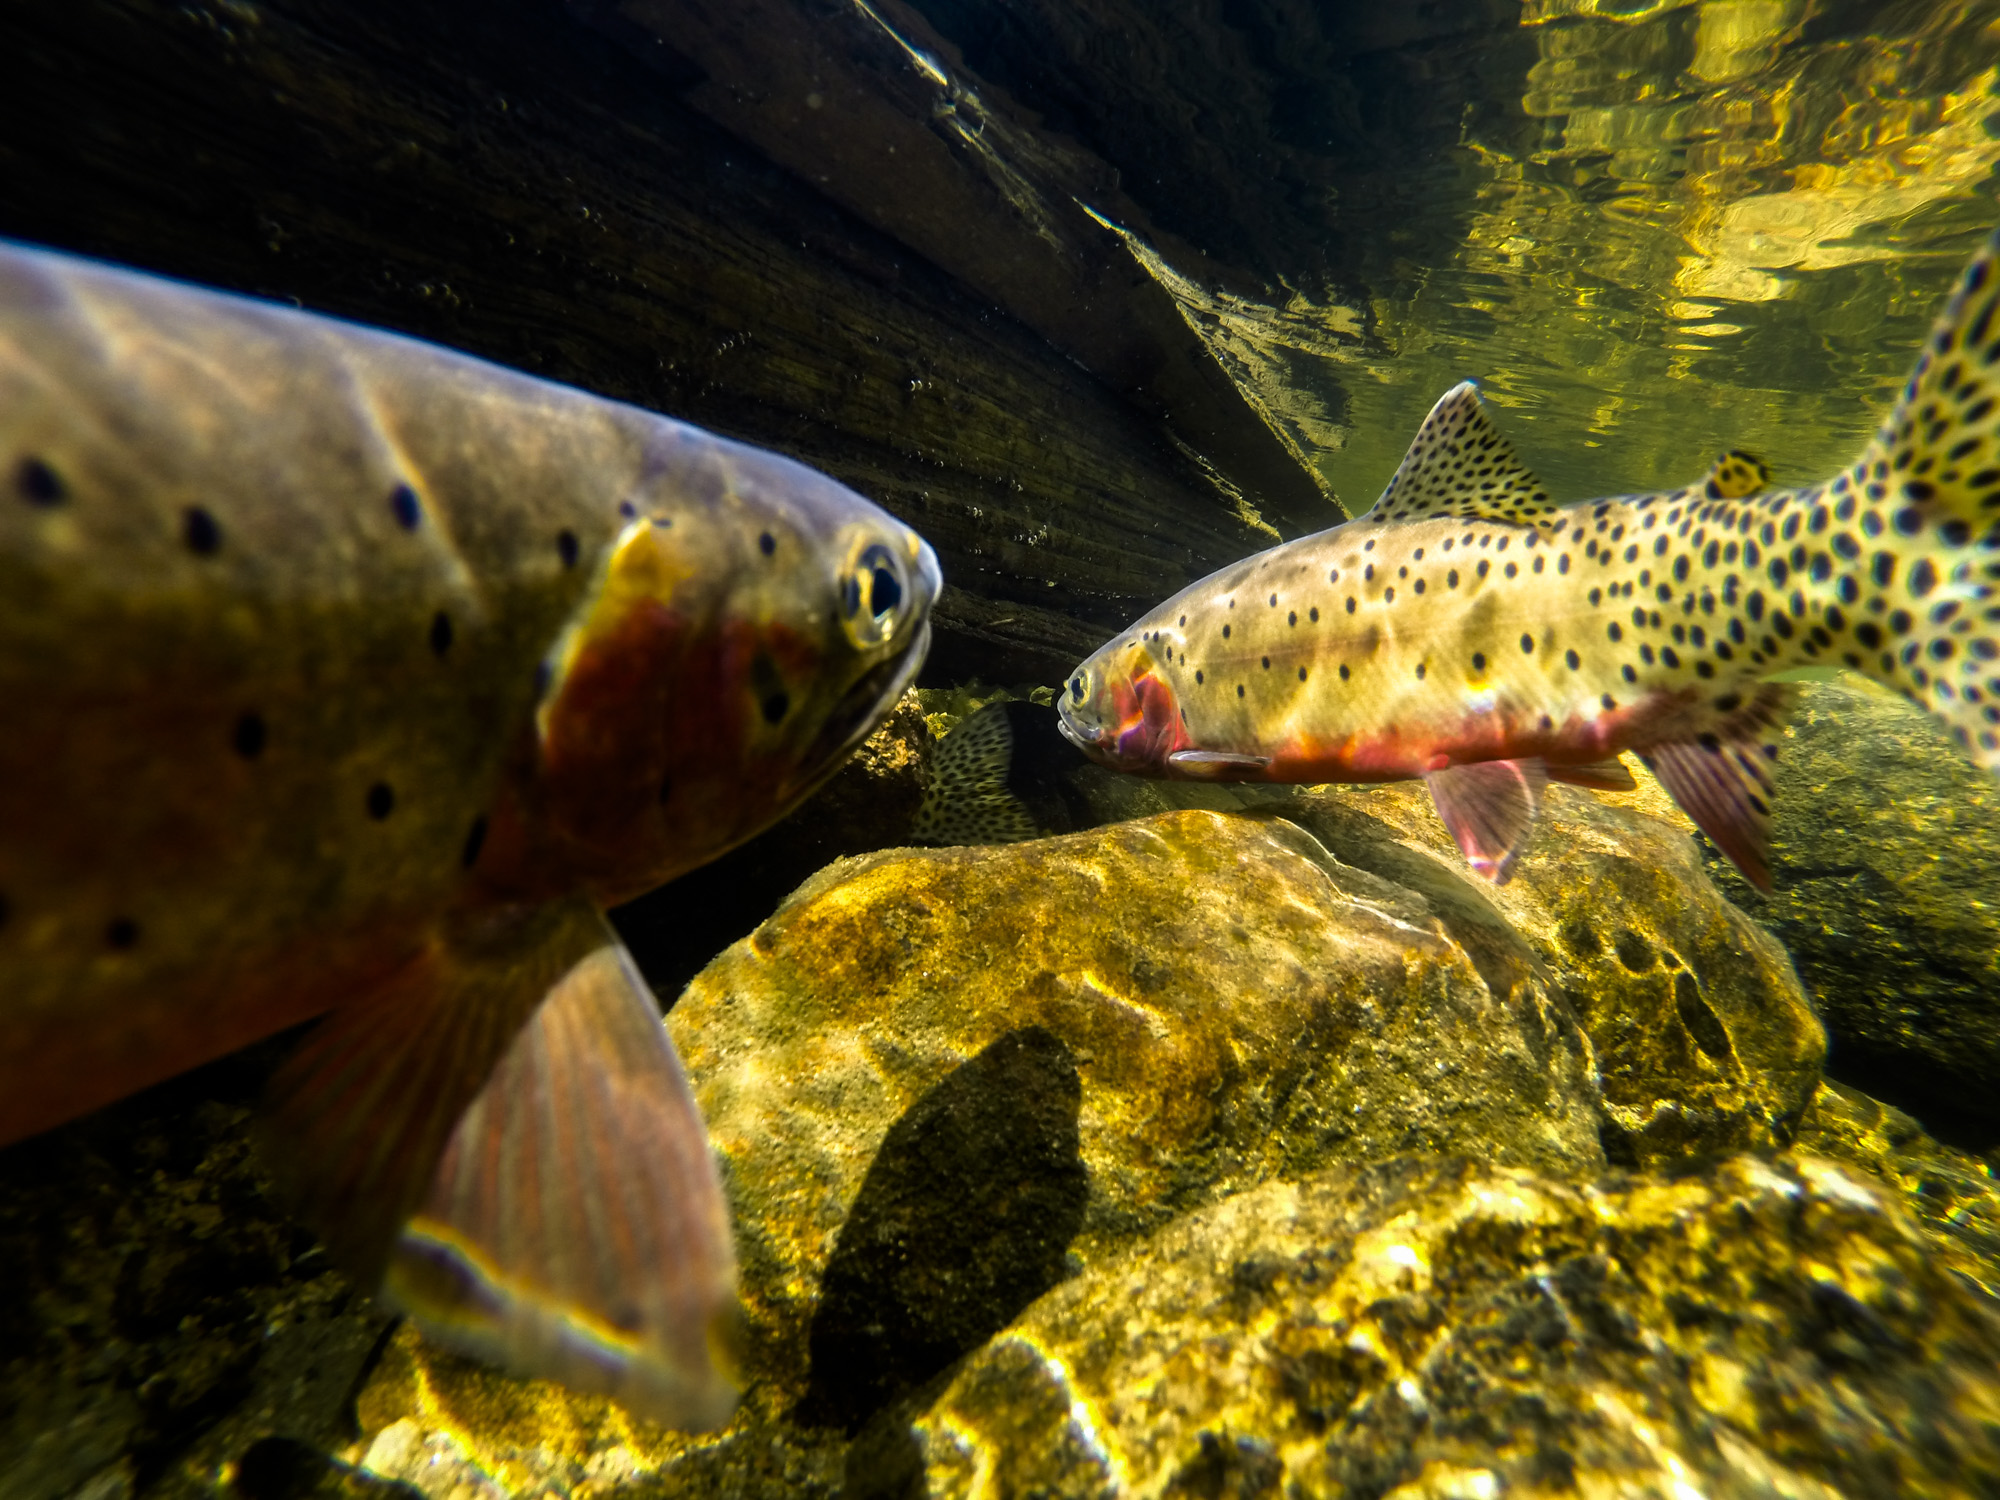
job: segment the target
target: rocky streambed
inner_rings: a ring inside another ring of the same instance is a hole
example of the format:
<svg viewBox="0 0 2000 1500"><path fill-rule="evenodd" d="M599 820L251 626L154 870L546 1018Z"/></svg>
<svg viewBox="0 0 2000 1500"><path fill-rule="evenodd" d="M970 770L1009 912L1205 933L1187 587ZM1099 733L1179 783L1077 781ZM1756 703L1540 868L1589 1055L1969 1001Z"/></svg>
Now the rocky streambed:
<svg viewBox="0 0 2000 1500"><path fill-rule="evenodd" d="M1826 1077L1827 1031L1784 946L1729 899L1658 789L1618 796L1552 787L1537 838L1504 888L1471 878L1416 787L1268 792L1148 786L1078 770L1071 799L1113 822L997 848L864 848L906 826L930 774L930 733L911 702L824 798L736 858L739 889L777 888L835 854L692 978L667 1017L707 1115L735 1213L747 1320L744 1406L727 1430L694 1438L636 1424L615 1407L436 1353L352 1294L275 1213L241 1141L258 1059L220 1066L4 1154L8 1418L0 1458L27 1496L166 1494L508 1496L1959 1495L2000 1485L2000 1204L1985 1157L1934 1141L1908 1114ZM621 917L663 973L728 918L709 911L693 938L670 890ZM1845 705L1832 688L1813 690L1801 735Z"/></svg>

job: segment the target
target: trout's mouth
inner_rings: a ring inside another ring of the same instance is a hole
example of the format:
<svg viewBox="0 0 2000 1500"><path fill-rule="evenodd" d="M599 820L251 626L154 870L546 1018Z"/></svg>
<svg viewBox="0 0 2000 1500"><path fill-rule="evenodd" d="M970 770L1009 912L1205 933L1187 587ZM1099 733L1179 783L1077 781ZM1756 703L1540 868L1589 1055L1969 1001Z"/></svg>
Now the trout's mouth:
<svg viewBox="0 0 2000 1500"><path fill-rule="evenodd" d="M833 708L805 756L808 778L817 778L838 764L864 740L917 676L927 655L931 634L928 621L921 622L906 651L875 664L855 680Z"/></svg>

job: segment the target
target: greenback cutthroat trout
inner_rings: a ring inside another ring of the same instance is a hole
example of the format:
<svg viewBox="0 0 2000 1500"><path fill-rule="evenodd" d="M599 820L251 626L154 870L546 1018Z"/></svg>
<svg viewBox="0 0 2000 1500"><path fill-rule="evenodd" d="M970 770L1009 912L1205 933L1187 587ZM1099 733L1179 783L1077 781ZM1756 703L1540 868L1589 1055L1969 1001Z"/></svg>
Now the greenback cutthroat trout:
<svg viewBox="0 0 2000 1500"><path fill-rule="evenodd" d="M644 1416L689 1428L719 1424L735 1402L723 1345L735 1304L730 1228L703 1127L652 997L600 913L721 854L798 804L877 723L919 668L940 576L928 546L882 510L809 468L681 423L382 332L18 246L0 244L0 1138L22 1137L296 1023L322 1018L270 1084L272 1163L342 1264L438 1338L511 1368L609 1394Z"/></svg>
<svg viewBox="0 0 2000 1500"><path fill-rule="evenodd" d="M1076 668L1059 700L1063 732L1105 766L1144 774L1310 783L1426 779L1441 817L1475 871L1504 880L1527 837L1546 780L1629 787L1619 752L1635 750L1689 816L1754 883L1765 889L1773 759L1794 689L1766 679L1792 668L1842 665L1880 680L1936 715L1980 765L2000 764L2000 310L1993 240L1966 271L1890 416L1854 462L1823 484L1772 489L1756 461L1725 453L1703 481L1684 489L1556 506L1487 418L1473 384L1459 384L1435 405L1380 500L1361 518L1230 565L1152 610Z"/></svg>

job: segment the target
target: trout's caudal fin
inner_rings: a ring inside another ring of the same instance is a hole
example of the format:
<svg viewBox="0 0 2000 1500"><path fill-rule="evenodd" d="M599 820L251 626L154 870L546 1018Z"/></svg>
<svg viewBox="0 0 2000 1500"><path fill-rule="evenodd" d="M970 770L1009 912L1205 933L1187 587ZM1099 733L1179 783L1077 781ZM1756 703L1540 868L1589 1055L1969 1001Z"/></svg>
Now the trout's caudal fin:
<svg viewBox="0 0 2000 1500"><path fill-rule="evenodd" d="M411 1315L425 1335L517 1371L613 1396L640 1415L675 1426L704 1429L727 1419L736 1394L716 1364L734 1316L732 1247L723 1199L700 1118L651 996L598 913L582 900L512 916L486 915L440 933L411 961L320 1023L272 1080L266 1118L274 1169L343 1268Z"/></svg>
<svg viewBox="0 0 2000 1500"><path fill-rule="evenodd" d="M1847 664L1883 681L1936 714L1967 753L1989 770L2000 765L2000 614L1993 597L2000 577L2000 283L1996 283L1997 232L1966 270L1894 410L1856 463L1828 486L1824 498L1842 523L1862 504L1859 542L1843 527L1832 546L1849 560L1835 586L1852 619Z"/></svg>

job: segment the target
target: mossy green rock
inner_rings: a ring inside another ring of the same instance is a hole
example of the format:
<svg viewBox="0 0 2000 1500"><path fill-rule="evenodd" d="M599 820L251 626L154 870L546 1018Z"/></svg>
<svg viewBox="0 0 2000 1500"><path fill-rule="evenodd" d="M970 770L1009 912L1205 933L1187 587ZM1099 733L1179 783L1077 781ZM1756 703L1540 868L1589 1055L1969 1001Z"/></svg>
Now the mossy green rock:
<svg viewBox="0 0 2000 1500"><path fill-rule="evenodd" d="M1505 885L1494 887L1471 876L1419 782L1381 787L1308 791L1274 810L1312 830L1339 858L1423 894L1468 952L1542 976L1589 1036L1603 1089L1607 1148L1622 1166L1668 1163L1695 1153L1786 1145L1817 1084L1826 1050L1825 1034L1783 948L1728 900L1709 877L1690 837L1642 797L1611 797L1560 785L1548 788L1535 832Z"/></svg>
<svg viewBox="0 0 2000 1500"><path fill-rule="evenodd" d="M1775 895L1760 897L1718 860L1711 861L1724 888L1785 944L1835 1043L1830 1067L1838 1077L1905 1104L1932 1126L1985 1148L2000 1139L2000 892L2000 784L1974 764L1927 715L1884 695L1818 683L1802 685L1800 707L1779 756L1773 835Z"/></svg>
<svg viewBox="0 0 2000 1500"><path fill-rule="evenodd" d="M1332 859L1312 837L1283 821L1189 811L1008 847L888 852L835 863L695 979L668 1018L726 1170L766 1401L786 1392L829 1420L852 1421L898 1386L916 1383L993 1332L1076 1261L1088 1265L1173 1216L1258 1181L1405 1152L1468 1152L1561 1175L1588 1175L1601 1165L1596 1090L1581 1035L1532 975L1497 987L1417 895Z"/></svg>
<svg viewBox="0 0 2000 1500"><path fill-rule="evenodd" d="M1864 1180L1821 1158L1737 1158L1695 1176L1615 1178L1591 1186L1468 1164L1406 1161L1263 1186L1197 1212L1047 1296L1011 1329L966 1361L914 1421L870 1435L849 1460L848 1495L1224 1496L1367 1495L1423 1500L1566 1495L1937 1496L1989 1493L2000 1484L2000 1328L1991 1301L1936 1266L1929 1241Z"/></svg>

